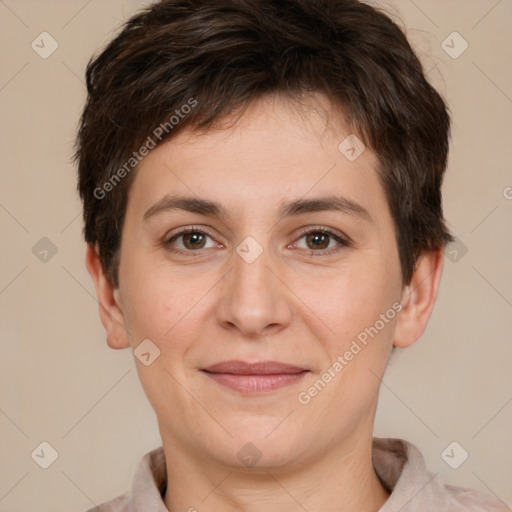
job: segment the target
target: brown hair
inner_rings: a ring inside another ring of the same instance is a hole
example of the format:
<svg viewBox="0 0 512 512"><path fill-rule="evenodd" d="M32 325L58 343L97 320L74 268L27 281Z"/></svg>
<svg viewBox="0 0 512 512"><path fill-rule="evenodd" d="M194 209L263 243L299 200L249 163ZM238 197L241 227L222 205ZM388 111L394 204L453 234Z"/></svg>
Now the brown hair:
<svg viewBox="0 0 512 512"><path fill-rule="evenodd" d="M125 23L120 32L101 53L88 63L86 74L88 97L80 122L75 153L79 176L78 189L83 202L84 234L87 244L98 243L103 267L114 285L118 286L119 249L128 193L138 162L148 150L186 128L205 129L264 95L276 93L297 99L303 93L323 93L334 105L341 106L351 128L377 156L380 163L379 174L395 224L403 281L409 283L418 257L425 251L442 248L452 238L444 224L441 200L441 184L447 161L450 121L445 102L426 80L420 63L402 31L387 15L373 7L355 0L162 0L141 11Z"/></svg>

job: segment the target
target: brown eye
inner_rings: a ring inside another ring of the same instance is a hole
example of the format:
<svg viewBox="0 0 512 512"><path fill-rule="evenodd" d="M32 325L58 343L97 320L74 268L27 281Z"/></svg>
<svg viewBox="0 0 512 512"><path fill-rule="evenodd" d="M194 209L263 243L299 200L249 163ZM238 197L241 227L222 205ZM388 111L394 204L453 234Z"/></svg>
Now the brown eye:
<svg viewBox="0 0 512 512"><path fill-rule="evenodd" d="M314 232L306 236L306 240L309 248L316 249L324 249L328 248L330 239L330 235L323 232Z"/></svg>
<svg viewBox="0 0 512 512"><path fill-rule="evenodd" d="M310 255L317 256L325 255L337 252L341 248L349 246L349 242L340 236L324 228L316 228L302 233L302 235L295 244L297 246L302 249L309 250ZM298 242L304 239L305 243L300 243Z"/></svg>
<svg viewBox="0 0 512 512"><path fill-rule="evenodd" d="M199 253L201 249L208 249L216 246L216 243L208 233L196 228L187 228L174 235L170 238L163 242L163 246L169 251L179 253L193 253L195 252ZM211 240L210 245L207 245L209 239Z"/></svg>
<svg viewBox="0 0 512 512"><path fill-rule="evenodd" d="M200 249L204 247L205 241L205 235L199 232L193 232L191 233L182 234L183 244L187 249L195 250L193 249Z"/></svg>

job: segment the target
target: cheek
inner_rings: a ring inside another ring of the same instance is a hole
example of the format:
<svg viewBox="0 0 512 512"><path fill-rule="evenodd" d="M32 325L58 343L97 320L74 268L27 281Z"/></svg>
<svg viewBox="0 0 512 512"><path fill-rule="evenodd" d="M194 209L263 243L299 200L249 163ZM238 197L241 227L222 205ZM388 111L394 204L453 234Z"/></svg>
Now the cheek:
<svg viewBox="0 0 512 512"><path fill-rule="evenodd" d="M392 306L400 296L400 290L398 278L396 272L390 273L381 264L370 259L367 264L355 265L349 265L335 274L305 281L299 284L297 294L306 298L305 305L315 313L314 320L318 327L314 330L326 333L326 338L331 340L332 348L339 349L363 332L377 323L377 327L384 337L391 334L396 313ZM384 320L380 319L384 314Z"/></svg>
<svg viewBox="0 0 512 512"><path fill-rule="evenodd" d="M142 340L150 339L160 352L157 358L148 367L135 360L139 378L148 399L155 411L169 416L167 422L172 423L170 418L180 410L194 408L194 402L188 394L183 392L179 383L187 380L186 369L183 365L184 357L198 335L190 327L202 325L197 316L201 310L199 301L206 291L192 279L182 281L170 279L168 273L156 269L148 270L147 264L143 273L130 275L131 281L124 280L123 299L125 320L134 350Z"/></svg>
<svg viewBox="0 0 512 512"><path fill-rule="evenodd" d="M123 282L123 313L130 337L135 345L144 339L149 338L159 347L163 355L167 356L169 352L175 353L187 349L187 339L191 338L190 324L192 319L201 312L201 301L207 290L214 285L214 281L209 285L207 279L194 279L189 276L180 278L179 272L174 269L172 273L161 268L148 268L148 265L141 266L142 272L125 273L127 278ZM188 332L188 337L184 336L184 332Z"/></svg>
<svg viewBox="0 0 512 512"><path fill-rule="evenodd" d="M316 302L315 310L320 312L319 317L333 331L321 339L326 356L323 360L324 364L316 380L310 383L311 387L304 389L303 399L310 397L318 414L318 421L329 423L340 421L339 410L343 407L345 428L350 428L351 422L366 415L373 408L377 396L381 378L385 370L391 349L395 324L400 305L397 301L399 286L394 275L389 274L379 265L370 265L358 270L351 268L351 272L330 281L328 294L314 296ZM316 319L317 333L322 324Z"/></svg>

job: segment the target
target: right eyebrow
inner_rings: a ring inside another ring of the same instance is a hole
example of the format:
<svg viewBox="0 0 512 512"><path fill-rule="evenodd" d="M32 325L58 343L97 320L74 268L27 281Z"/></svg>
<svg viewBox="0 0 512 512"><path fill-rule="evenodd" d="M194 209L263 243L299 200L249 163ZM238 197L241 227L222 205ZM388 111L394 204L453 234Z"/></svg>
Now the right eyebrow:
<svg viewBox="0 0 512 512"><path fill-rule="evenodd" d="M160 200L148 209L143 216L143 220L146 221L152 217L165 212L179 209L204 215L211 215L227 219L229 216L228 212L219 204L209 200L200 198L190 197L172 196L166 195Z"/></svg>

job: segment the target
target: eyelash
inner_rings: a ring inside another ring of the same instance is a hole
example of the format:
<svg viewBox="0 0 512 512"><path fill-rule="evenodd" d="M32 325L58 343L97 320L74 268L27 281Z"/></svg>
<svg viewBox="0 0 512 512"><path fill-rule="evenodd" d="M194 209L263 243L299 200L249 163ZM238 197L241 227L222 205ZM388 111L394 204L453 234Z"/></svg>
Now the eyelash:
<svg viewBox="0 0 512 512"><path fill-rule="evenodd" d="M321 233L329 235L333 239L340 245L335 248L319 250L309 250L309 256L320 256L329 255L338 251L345 247L350 246L349 240L342 237L323 227L313 227L302 231L296 242L308 235L313 234ZM184 235L190 233L197 233L208 236L213 239L214 237L204 229L191 226L175 234L170 238L162 242L163 246L170 252L194 257L201 256L202 249L194 250L189 250L177 249L170 246L174 241Z"/></svg>

